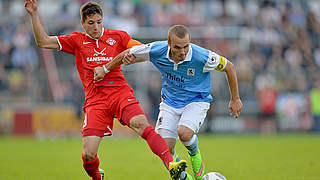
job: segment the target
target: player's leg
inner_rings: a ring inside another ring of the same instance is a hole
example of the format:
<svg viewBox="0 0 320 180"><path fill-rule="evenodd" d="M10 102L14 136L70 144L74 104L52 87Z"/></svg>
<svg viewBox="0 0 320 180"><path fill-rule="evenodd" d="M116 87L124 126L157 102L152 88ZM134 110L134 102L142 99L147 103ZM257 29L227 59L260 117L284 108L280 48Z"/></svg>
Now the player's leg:
<svg viewBox="0 0 320 180"><path fill-rule="evenodd" d="M174 138L164 138L164 139L168 146L171 154L173 158L173 162L180 162L181 160L179 156L177 154L174 149L175 148L176 140L178 139ZM181 173L180 180L192 180L192 176L190 175L185 171L184 171ZM160 132L159 134L165 135L167 130L163 129L160 129L156 132Z"/></svg>
<svg viewBox="0 0 320 180"><path fill-rule="evenodd" d="M169 163L172 162L172 158L169 151L168 147L165 142L160 136L159 134L155 132L153 127L149 124L145 116L143 111L138 103L127 105L124 109L123 108L121 121L125 124L132 129L144 139L146 140L149 146L153 153L160 157L162 161L166 164L166 167L169 167Z"/></svg>
<svg viewBox="0 0 320 180"><path fill-rule="evenodd" d="M177 163L172 161L173 160L168 147L166 143L162 137L157 133L156 133L154 129L148 122L139 104L135 103L137 104L131 104L127 106L123 109L121 121L122 121L122 123L126 124L144 139L146 140L149 146L153 153L157 155L162 160L166 167L170 172L172 178L175 179L179 178L181 173L186 167L186 161L182 161Z"/></svg>
<svg viewBox="0 0 320 180"><path fill-rule="evenodd" d="M167 129L161 128L157 128L156 131L158 133L161 135L167 144L168 146L173 159L173 162L180 162L181 160L177 155L174 150L177 139L177 131L175 132L171 131ZM187 179L187 175L185 171L184 171L182 172L181 173L180 180L184 180ZM164 113L160 113L160 115L162 114ZM159 124L158 121L157 124Z"/></svg>
<svg viewBox="0 0 320 180"><path fill-rule="evenodd" d="M198 138L196 134L199 130L206 116L207 110L208 110L210 105L209 103L201 102L194 102L196 103L191 103L185 107L180 120L178 128L178 134L179 138L183 144L188 150L190 157L193 170L195 179L199 180L202 179L202 178L205 173L204 166L198 145Z"/></svg>
<svg viewBox="0 0 320 180"><path fill-rule="evenodd" d="M87 136L82 138L83 144L83 152L82 154L83 166L89 176L92 177L93 180L101 180L101 174L99 170L99 159L97 155L98 148L101 140L101 137L95 136Z"/></svg>
<svg viewBox="0 0 320 180"><path fill-rule="evenodd" d="M198 145L198 139L196 134L190 129L184 126L180 125L178 128L178 132L180 140L184 146L188 149L188 153L189 153L192 166L194 174L194 177L198 180L202 179L203 175L205 174L204 170L204 166Z"/></svg>
<svg viewBox="0 0 320 180"><path fill-rule="evenodd" d="M113 120L106 110L96 109L92 108L85 108L85 118L83 126L83 136L82 140L83 144L83 152L82 154L83 166L88 175L94 180L102 180L104 174L103 170L99 169L99 159L97 155L98 148L102 138L106 135L111 135L111 131L113 123Z"/></svg>
<svg viewBox="0 0 320 180"><path fill-rule="evenodd" d="M160 128L162 129L157 129L157 132L163 137L172 137L170 138L164 138L164 139L168 146L173 159L173 162L180 162L181 160L175 152L175 150L174 150L177 139L173 137L177 137L176 133L177 132L173 133L166 129ZM180 176L180 180L192 180L192 177L189 175L184 171L182 171Z"/></svg>
<svg viewBox="0 0 320 180"><path fill-rule="evenodd" d="M161 159L165 164L167 168L169 167L169 163L173 161L168 147L164 140L163 139L159 134L155 132L153 127L148 123L146 117L143 115L139 115L132 118L131 118L129 127L132 129L144 139L146 140L149 146L153 153L160 157Z"/></svg>
<svg viewBox="0 0 320 180"><path fill-rule="evenodd" d="M174 108L169 106L164 103L161 103L159 108L160 110L158 117L158 119L156 125L156 132L158 133L163 137L167 144L170 150L171 155L173 156L173 160L174 162L178 162L181 160L177 155L174 150L176 142L178 138L177 128L179 120L181 116L182 111L182 107L181 109ZM184 171L183 171L180 176L180 180L190 180L191 176L189 175Z"/></svg>
<svg viewBox="0 0 320 180"><path fill-rule="evenodd" d="M179 139L188 150L189 155L194 156L198 151L198 139L196 134L193 133L195 132L191 129L183 125L179 125L178 128Z"/></svg>

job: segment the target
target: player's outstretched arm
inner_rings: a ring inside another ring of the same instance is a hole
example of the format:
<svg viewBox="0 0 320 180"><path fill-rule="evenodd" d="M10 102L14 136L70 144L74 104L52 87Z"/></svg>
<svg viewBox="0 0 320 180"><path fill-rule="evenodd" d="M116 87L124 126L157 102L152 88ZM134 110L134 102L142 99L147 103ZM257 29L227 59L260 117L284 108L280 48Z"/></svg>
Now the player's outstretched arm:
<svg viewBox="0 0 320 180"><path fill-rule="evenodd" d="M28 13L30 17L32 28L35 40L38 46L41 48L55 49L57 50L60 48L57 40L56 37L52 36L48 36L40 22L39 16L38 13L38 1L36 0L25 0L25 8Z"/></svg>
<svg viewBox="0 0 320 180"><path fill-rule="evenodd" d="M237 78L236 71L234 66L229 60L224 71L226 72L227 79L229 87L230 94L231 98L229 104L229 110L231 117L233 114L235 118L238 118L242 110L242 103L239 95Z"/></svg>

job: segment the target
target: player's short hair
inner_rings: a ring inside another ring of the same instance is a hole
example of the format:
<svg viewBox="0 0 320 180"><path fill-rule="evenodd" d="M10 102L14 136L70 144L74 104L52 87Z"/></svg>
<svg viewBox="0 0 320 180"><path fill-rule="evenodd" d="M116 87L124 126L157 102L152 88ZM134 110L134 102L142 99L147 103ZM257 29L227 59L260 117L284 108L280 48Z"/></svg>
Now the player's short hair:
<svg viewBox="0 0 320 180"><path fill-rule="evenodd" d="M171 38L173 34L177 36L177 37L182 39L183 38L187 35L189 35L189 39L191 39L190 33L187 27L183 25L175 25L171 27L170 28L168 31L168 41L170 41L170 36Z"/></svg>
<svg viewBox="0 0 320 180"><path fill-rule="evenodd" d="M103 12L101 7L98 3L91 1L88 2L82 5L80 9L81 21L84 22L85 22L85 21L87 17L92 15L95 14L101 14L99 15L103 16Z"/></svg>

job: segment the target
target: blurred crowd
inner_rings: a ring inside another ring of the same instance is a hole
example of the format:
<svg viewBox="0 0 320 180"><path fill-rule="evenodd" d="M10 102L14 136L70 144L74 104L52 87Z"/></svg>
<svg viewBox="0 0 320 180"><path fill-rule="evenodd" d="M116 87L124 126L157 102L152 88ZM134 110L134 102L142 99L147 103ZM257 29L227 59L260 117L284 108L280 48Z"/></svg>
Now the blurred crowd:
<svg viewBox="0 0 320 180"><path fill-rule="evenodd" d="M236 65L239 80L240 94L245 104L244 108L250 107L249 102L256 101L260 108L256 113L266 116L275 114L277 97L284 93L295 93L302 94L306 99L308 105L305 109L316 117L320 117L319 102L319 96L309 96L310 92L320 93L320 1L313 0L178 0L104 0L96 1L103 5L104 13L104 27L125 30L134 38L141 27L148 28L166 28L174 24L183 24L189 27L200 27L204 32L202 36L194 38L193 42L218 53L226 57ZM7 99L11 101L17 97L35 102L42 101L50 101L50 91L47 83L45 70L39 49L35 47L29 20L23 8L23 2L16 0L0 0L0 100ZM40 12L45 26L50 35L59 35L68 34L74 31L82 31L79 16L79 7L87 0L76 0L72 1L62 0L53 1L47 0L40 0ZM70 93L82 87L75 72L73 60L59 60L73 57L55 53L56 60L62 83L65 103L71 103L80 108L84 96L80 93ZM156 118L158 104L160 100L159 95L159 85L153 80L148 80L148 102L155 107L149 109L150 116ZM224 99L229 96L224 89L228 87L223 81L215 80L214 89L219 96L215 96L215 100ZM150 37L145 39L138 39L143 42L150 41ZM225 30L221 33L216 33L219 28ZM150 78L158 81L158 77L150 76Z"/></svg>

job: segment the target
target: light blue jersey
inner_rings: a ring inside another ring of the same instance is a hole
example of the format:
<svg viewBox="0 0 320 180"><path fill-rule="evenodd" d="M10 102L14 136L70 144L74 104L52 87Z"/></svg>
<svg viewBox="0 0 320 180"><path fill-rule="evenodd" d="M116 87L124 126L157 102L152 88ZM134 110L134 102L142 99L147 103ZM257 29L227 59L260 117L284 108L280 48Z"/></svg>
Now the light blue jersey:
<svg viewBox="0 0 320 180"><path fill-rule="evenodd" d="M210 94L212 86L212 81L210 75L211 70L223 71L227 64L227 60L223 57L209 50L200 47L194 44L190 43L190 47L188 52L184 61L176 63L169 58L170 47L168 45L167 41L157 41L152 43L144 45L135 46L131 48L130 53L135 55L138 58L149 60L158 68L162 75L162 85L161 96L163 102L175 108L181 108L192 102L211 102L213 99Z"/></svg>

